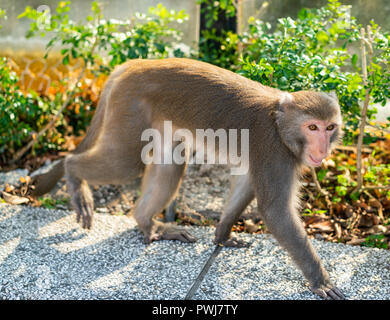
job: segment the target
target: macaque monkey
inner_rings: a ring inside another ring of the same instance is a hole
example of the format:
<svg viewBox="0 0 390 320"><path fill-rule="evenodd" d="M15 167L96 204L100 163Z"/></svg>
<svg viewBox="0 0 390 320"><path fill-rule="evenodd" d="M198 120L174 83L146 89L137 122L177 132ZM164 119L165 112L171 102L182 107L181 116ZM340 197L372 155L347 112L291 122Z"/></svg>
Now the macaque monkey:
<svg viewBox="0 0 390 320"><path fill-rule="evenodd" d="M329 277L307 236L297 213L299 204L300 170L303 165L314 167L320 166L323 159L329 155L332 146L340 137L342 120L337 98L330 94L306 91L288 93L262 85L232 72L203 62L187 59L170 58L161 60L131 60L116 68L107 81L90 127L85 138L75 151L58 164L49 172L36 178L36 196L49 191L64 174L76 213L84 228L90 228L93 214L93 198L88 184L122 184L143 175L141 195L136 204L134 216L146 242L164 239L191 242L197 241L190 233L173 224L160 222L152 218L170 205L179 187L187 164L144 164L140 156L145 143L141 139L142 132L150 127L160 131L164 120L172 121L174 128L185 128L193 132L197 129L249 129L249 173L237 177L216 230L215 242L227 246L242 246L240 242L231 237L231 227L255 196L259 211L265 224L278 241L288 252L309 282L314 293L329 299L344 299L343 294L331 284Z"/></svg>

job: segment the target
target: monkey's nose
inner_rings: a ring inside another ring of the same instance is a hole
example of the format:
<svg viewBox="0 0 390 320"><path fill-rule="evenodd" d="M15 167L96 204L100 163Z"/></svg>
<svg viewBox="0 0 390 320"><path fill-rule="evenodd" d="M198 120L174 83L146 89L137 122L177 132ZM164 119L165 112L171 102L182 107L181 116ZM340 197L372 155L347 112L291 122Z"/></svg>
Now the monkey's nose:
<svg viewBox="0 0 390 320"><path fill-rule="evenodd" d="M327 149L323 149L325 150L320 150L319 154L318 155L318 159L321 159L322 160L327 157L328 151Z"/></svg>
<svg viewBox="0 0 390 320"><path fill-rule="evenodd" d="M328 153L330 145L327 139L325 138L323 142L321 144L318 151L319 151L319 156L323 159L327 157L328 155Z"/></svg>
<svg viewBox="0 0 390 320"><path fill-rule="evenodd" d="M320 160L322 160L321 161L327 157L328 153L328 148L325 146L321 145L314 153L313 151L312 155L315 159Z"/></svg>

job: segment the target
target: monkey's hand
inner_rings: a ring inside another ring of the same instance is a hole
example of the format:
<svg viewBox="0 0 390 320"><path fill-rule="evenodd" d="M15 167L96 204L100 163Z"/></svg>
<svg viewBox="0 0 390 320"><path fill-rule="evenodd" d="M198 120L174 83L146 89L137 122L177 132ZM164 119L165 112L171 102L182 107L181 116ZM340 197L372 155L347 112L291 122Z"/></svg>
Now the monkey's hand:
<svg viewBox="0 0 390 320"><path fill-rule="evenodd" d="M322 285L316 288L312 287L310 288L312 292L328 300L344 300L346 299L342 292L336 287L330 284L326 285Z"/></svg>
<svg viewBox="0 0 390 320"><path fill-rule="evenodd" d="M145 234L144 238L144 242L148 244L153 241L164 240L178 240L184 242L190 243L192 242L196 242L197 239L184 229L169 223L162 223L154 220L154 225L149 233Z"/></svg>

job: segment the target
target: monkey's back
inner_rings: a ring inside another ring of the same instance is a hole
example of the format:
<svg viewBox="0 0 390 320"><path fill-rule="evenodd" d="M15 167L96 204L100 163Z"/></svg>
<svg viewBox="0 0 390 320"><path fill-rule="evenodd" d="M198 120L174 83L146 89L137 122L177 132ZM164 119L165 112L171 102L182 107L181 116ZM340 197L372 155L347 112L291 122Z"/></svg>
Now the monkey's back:
<svg viewBox="0 0 390 320"><path fill-rule="evenodd" d="M234 127L240 127L247 128L257 116L268 117L269 112L279 98L281 91L267 87L237 74L210 64L194 60L181 58L170 58L161 60L132 60L126 63L125 70L115 83L113 87L111 96L119 96L123 98L115 101L107 106L107 108L125 108L129 106L131 101L138 101L151 110L144 110L149 113L151 121L162 120L172 120L176 125L184 127L209 128L221 128L221 122L225 128Z"/></svg>

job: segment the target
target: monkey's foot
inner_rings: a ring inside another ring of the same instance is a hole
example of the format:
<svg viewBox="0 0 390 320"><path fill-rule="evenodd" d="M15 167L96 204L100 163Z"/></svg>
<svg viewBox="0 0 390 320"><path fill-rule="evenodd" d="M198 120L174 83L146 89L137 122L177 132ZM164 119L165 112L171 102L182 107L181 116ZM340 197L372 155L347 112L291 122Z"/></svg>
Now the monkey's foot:
<svg viewBox="0 0 390 320"><path fill-rule="evenodd" d="M312 287L310 288L312 292L328 300L344 300L346 299L342 292L336 287L334 287L331 285L322 285L321 287L315 288Z"/></svg>
<svg viewBox="0 0 390 320"><path fill-rule="evenodd" d="M231 237L226 240L222 241L217 241L219 240L215 239L214 242L216 244L222 245L226 247L234 247L238 248L249 247L250 245L250 244L238 239L234 238L235 237Z"/></svg>
<svg viewBox="0 0 390 320"><path fill-rule="evenodd" d="M176 240L189 243L196 242L197 239L188 232L182 228L175 226L167 224L157 223L150 233L144 237L144 242L148 244L153 241L164 240Z"/></svg>

